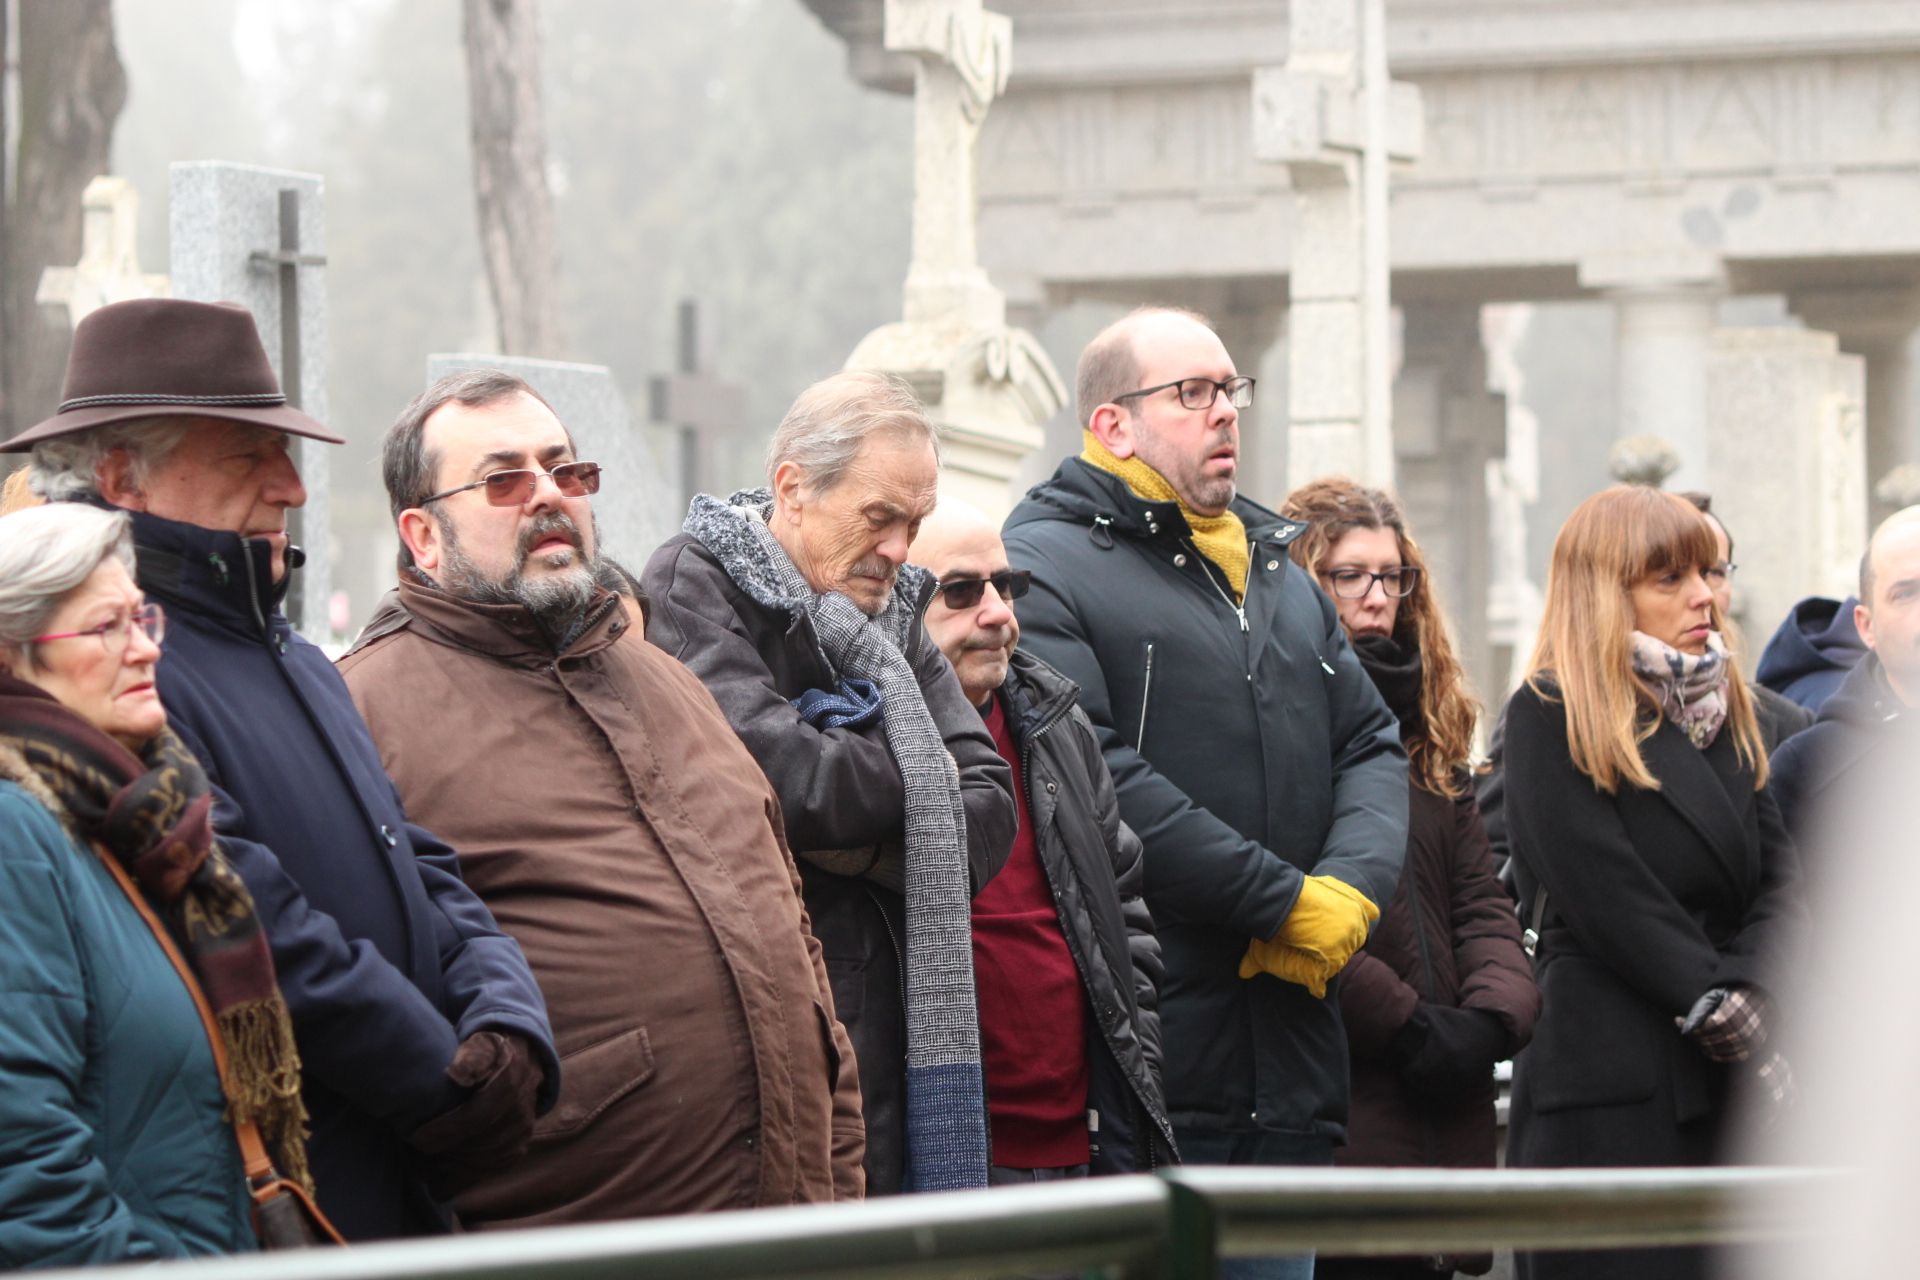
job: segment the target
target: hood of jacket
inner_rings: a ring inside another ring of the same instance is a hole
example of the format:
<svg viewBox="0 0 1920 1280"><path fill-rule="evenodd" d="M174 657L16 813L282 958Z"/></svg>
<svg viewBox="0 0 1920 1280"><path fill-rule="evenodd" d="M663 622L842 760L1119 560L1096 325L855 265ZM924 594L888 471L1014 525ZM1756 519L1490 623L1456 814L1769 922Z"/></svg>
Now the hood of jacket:
<svg viewBox="0 0 1920 1280"><path fill-rule="evenodd" d="M1852 620L1857 599L1851 595L1841 602L1825 597L1810 597L1797 602L1766 644L1756 670L1756 682L1785 693L1786 686L1809 675L1850 669L1867 649Z"/></svg>
<svg viewBox="0 0 1920 1280"><path fill-rule="evenodd" d="M1904 719L1911 724L1914 720L1914 709L1907 706L1891 687L1878 654L1863 649L1863 655L1853 666L1837 691L1822 706L1815 724L1839 723L1858 728L1873 728Z"/></svg>

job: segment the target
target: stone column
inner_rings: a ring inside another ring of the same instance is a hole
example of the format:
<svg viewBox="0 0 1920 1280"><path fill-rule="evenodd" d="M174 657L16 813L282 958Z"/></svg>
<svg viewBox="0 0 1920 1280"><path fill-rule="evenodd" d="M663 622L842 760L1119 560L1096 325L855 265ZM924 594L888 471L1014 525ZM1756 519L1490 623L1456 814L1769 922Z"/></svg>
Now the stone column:
<svg viewBox="0 0 1920 1280"><path fill-rule="evenodd" d="M1859 555L1868 532L1863 417L1865 383L1862 357L1840 353L1834 335L1783 327L1716 331L1709 348L1710 427L1716 448L1714 507L1736 539L1735 556L1741 567L1736 583L1735 612L1747 632L1743 661L1749 671L1769 633L1798 599L1814 593L1842 598L1853 590Z"/></svg>
<svg viewBox="0 0 1920 1280"><path fill-rule="evenodd" d="M1404 306L1403 362L1395 386L1394 410L1397 488L1403 511L1428 560L1435 590L1448 616L1460 656L1476 688L1485 694L1500 688L1507 673L1495 670L1487 619L1491 586L1491 528L1486 466L1504 452L1506 398L1488 389L1487 357L1482 345L1479 304L1474 302L1414 303Z"/></svg>
<svg viewBox="0 0 1920 1280"><path fill-rule="evenodd" d="M1834 333L1842 351L1864 357L1866 364L1866 464L1870 492L1895 466L1920 463L1920 414L1916 414L1914 372L1910 351L1916 328L1920 328L1920 287L1904 285L1882 289L1823 290L1792 294L1788 306L1812 329ZM1892 512L1892 505L1874 499L1871 518L1875 522Z"/></svg>
<svg viewBox="0 0 1920 1280"><path fill-rule="evenodd" d="M1254 404L1240 412L1241 454L1238 482L1240 493L1264 505L1277 507L1288 491L1286 460L1288 456L1287 416L1284 384L1262 375L1287 320L1287 308L1277 296L1265 304L1253 303L1208 309L1209 318L1238 371L1257 378Z"/></svg>
<svg viewBox="0 0 1920 1280"><path fill-rule="evenodd" d="M1599 292L1616 307L1617 437L1656 436L1673 447L1681 463L1665 486L1676 490L1707 487L1709 474L1707 365L1718 300L1725 294L1725 274L1717 257L1688 253L1622 254L1596 255L1579 263L1580 284Z"/></svg>

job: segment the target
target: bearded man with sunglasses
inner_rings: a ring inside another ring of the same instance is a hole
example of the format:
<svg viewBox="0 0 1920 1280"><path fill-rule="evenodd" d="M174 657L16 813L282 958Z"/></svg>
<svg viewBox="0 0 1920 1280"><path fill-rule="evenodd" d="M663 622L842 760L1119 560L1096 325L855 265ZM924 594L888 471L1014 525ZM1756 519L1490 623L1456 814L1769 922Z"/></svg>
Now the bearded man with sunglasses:
<svg viewBox="0 0 1920 1280"><path fill-rule="evenodd" d="M455 1201L469 1227L520 1227L853 1198L861 1194L863 1138L856 1069L804 911L774 792L698 678L639 634L600 554L591 501L602 480L549 405L519 377L477 369L445 376L405 408L385 437L383 473L402 546L399 585L340 664L404 802L460 848L464 873L527 953L547 998L561 1056L560 1099L522 1159L475 1180Z"/></svg>
<svg viewBox="0 0 1920 1280"><path fill-rule="evenodd" d="M248 311L235 305L146 298L98 308L76 327L60 412L5 444L32 453L30 483L42 498L126 509L132 522L141 590L166 610L165 648L154 677L171 725L209 776L216 836L254 898L297 1040L311 1128L309 1152L321 1207L350 1241L443 1231L451 1224L437 1194L470 1170L506 1162L526 1143L537 1110L552 1105L559 1075L544 1006L524 955L462 878L452 849L407 819L365 727L327 656L291 628L279 606L304 555L288 541L288 512L307 500L289 448L291 435L341 443L318 422L285 402Z"/></svg>
<svg viewBox="0 0 1920 1280"><path fill-rule="evenodd" d="M1078 686L1113 777L1121 814L1145 845L1145 893L1164 952L1168 979L1161 993L1167 1099L1183 1159L1194 1163L1326 1165L1345 1134L1349 1061L1334 983L1395 891L1408 836L1407 767L1396 722L1349 646L1332 603L1288 557L1287 546L1305 526L1237 496L1239 413L1254 391L1202 316L1154 307L1124 317L1097 336L1082 355L1075 382L1086 447L1018 505L1004 526L1007 554L1034 577L1020 619L1029 647ZM1229 1261L1222 1275L1310 1276L1311 1257Z"/></svg>
<svg viewBox="0 0 1920 1280"><path fill-rule="evenodd" d="M928 632L951 662L1013 774L1019 830L1007 864L972 901L973 944L992 1143L991 1181L998 1186L1155 1169L1175 1161L1173 1134L1162 1096L1158 987L1163 974L1161 951L1142 895L1141 843L1119 817L1112 781L1073 682L1018 647L1020 629L1015 602L1026 594L1031 574L1011 568L995 522L964 502L948 498L922 527L911 548L914 560L938 576L939 586L925 616Z"/></svg>

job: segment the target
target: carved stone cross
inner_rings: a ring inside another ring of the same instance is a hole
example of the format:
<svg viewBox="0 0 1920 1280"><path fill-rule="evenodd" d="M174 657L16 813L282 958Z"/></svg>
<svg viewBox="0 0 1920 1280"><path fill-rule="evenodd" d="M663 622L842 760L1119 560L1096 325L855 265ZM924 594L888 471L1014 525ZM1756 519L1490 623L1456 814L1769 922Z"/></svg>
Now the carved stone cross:
<svg viewBox="0 0 1920 1280"><path fill-rule="evenodd" d="M138 193L125 178L103 175L95 177L83 191L82 251L76 265L45 268L36 289L36 303L65 306L70 324L76 324L95 309L119 301L168 295L168 276L141 272L138 264L137 245Z"/></svg>
<svg viewBox="0 0 1920 1280"><path fill-rule="evenodd" d="M884 44L887 50L912 55L916 62L914 191L912 257L905 289L904 319L910 322L963 316L977 325L1004 324L1004 301L979 266L976 238L975 144L989 105L1005 90L1011 62L1011 23L1007 17L984 10L979 0L885 0Z"/></svg>
<svg viewBox="0 0 1920 1280"><path fill-rule="evenodd" d="M1424 142L1419 89L1387 79L1383 0L1291 0L1289 57L1285 67L1257 69L1253 87L1253 146L1258 160L1287 165L1295 195L1296 220L1290 260L1289 361L1289 479L1291 486L1333 471L1353 475L1375 484L1391 484L1393 469L1391 426L1391 311L1387 231L1388 162L1417 160Z"/></svg>

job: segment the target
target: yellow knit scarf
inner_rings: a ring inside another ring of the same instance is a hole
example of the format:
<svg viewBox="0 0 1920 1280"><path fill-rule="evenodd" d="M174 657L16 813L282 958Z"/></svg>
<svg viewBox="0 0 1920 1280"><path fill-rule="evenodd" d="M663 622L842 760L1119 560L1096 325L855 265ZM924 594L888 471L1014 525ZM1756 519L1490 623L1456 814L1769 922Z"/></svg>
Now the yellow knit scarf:
<svg viewBox="0 0 1920 1280"><path fill-rule="evenodd" d="M1226 575L1237 602L1244 600L1250 565L1250 549L1242 519L1230 510L1214 517L1197 513L1181 500L1169 481L1137 456L1123 460L1110 453L1090 432L1083 432L1083 462L1120 478L1136 496L1150 502L1175 501L1193 533L1193 541L1200 552Z"/></svg>

